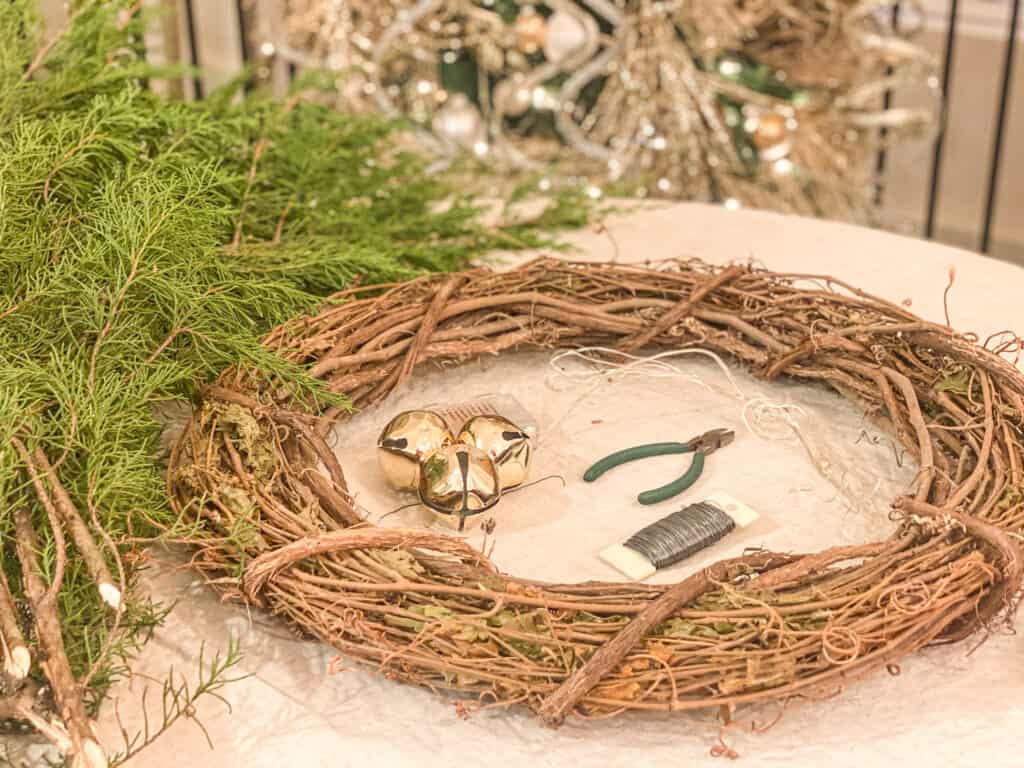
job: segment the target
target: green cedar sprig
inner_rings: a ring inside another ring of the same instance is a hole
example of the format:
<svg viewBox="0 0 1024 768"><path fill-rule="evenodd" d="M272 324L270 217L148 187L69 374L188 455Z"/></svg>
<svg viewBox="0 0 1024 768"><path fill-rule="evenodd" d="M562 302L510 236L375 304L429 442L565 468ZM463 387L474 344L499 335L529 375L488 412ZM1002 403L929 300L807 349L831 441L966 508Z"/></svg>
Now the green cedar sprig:
<svg viewBox="0 0 1024 768"><path fill-rule="evenodd" d="M135 45L146 20L128 14L128 1L74 3L72 20L51 45L31 0L0 3L0 505L29 507L43 547L42 568L51 577L56 553L50 528L9 440L16 435L43 448L84 519L116 543L130 574L137 541L172 523L155 460L161 427L153 411L167 400L192 398L197 384L233 364L258 366L324 398L314 382L258 344L265 330L312 307L326 294L344 287L357 277L367 282L405 280L427 271L453 269L493 247L534 246L545 241L539 226L520 226L506 232L480 226L475 208L391 140L394 127L376 118L345 115L295 97L283 103L233 87L196 103L167 102L143 86L143 78L162 75L138 60ZM67 572L59 595L65 642L74 673L88 676L97 697L144 630L160 617L156 609L130 596L120 637L110 638L112 619L74 550L69 548ZM23 600L9 514L0 514L0 557L17 599ZM544 224L578 223L583 209L578 201L563 200Z"/></svg>

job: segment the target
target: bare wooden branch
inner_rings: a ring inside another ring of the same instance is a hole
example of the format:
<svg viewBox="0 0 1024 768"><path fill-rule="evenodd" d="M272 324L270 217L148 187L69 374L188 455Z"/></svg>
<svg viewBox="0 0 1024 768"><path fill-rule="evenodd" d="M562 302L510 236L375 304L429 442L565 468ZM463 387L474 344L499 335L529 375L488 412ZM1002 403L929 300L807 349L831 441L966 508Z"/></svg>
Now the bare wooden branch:
<svg viewBox="0 0 1024 768"><path fill-rule="evenodd" d="M48 590L38 560L39 543L29 513L23 508L14 508L13 515L17 539L17 553L21 566L26 595L32 607L38 642L41 650L40 664L52 688L58 712L69 742L68 749L73 765L85 768L104 768L108 763L87 716L80 685L75 679L66 655L56 599Z"/></svg>
<svg viewBox="0 0 1024 768"><path fill-rule="evenodd" d="M5 672L16 680L23 680L27 675L31 666L31 655L19 625L15 604L5 573L0 569L0 636L3 646Z"/></svg>
<svg viewBox="0 0 1024 768"><path fill-rule="evenodd" d="M52 490L57 509L68 529L82 559L104 602L117 611L122 607L122 590L112 576L106 563L101 550L62 483L41 448L37 447L33 452L33 457L37 466L42 469Z"/></svg>

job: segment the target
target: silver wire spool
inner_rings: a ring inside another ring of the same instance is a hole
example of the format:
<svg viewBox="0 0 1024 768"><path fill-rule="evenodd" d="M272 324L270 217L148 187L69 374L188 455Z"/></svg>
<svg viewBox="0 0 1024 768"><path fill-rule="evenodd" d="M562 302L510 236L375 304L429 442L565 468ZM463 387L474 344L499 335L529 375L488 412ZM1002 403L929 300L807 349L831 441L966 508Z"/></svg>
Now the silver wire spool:
<svg viewBox="0 0 1024 768"><path fill-rule="evenodd" d="M640 553L658 569L674 564L719 541L736 527L734 519L716 506L707 502L700 502L685 507L638 531L623 545Z"/></svg>

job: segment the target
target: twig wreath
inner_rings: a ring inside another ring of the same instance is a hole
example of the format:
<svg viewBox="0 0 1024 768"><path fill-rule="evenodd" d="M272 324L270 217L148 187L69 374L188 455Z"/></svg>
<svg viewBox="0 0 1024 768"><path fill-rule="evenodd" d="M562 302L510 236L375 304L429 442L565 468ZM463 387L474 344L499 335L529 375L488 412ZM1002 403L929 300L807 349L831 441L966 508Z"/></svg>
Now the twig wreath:
<svg viewBox="0 0 1024 768"><path fill-rule="evenodd" d="M911 488L891 504L898 527L890 539L802 554L755 551L717 563L671 586L594 582L555 585L506 574L461 538L420 530L375 527L359 518L340 465L323 437L347 407L318 408L314 399L243 368L229 370L211 387L173 454L167 484L176 509L194 525L195 565L231 594L270 610L350 657L375 665L389 678L462 694L463 706L525 704L551 726L570 715L607 716L630 710L679 710L832 693L852 677L884 665L895 675L899 658L936 641L957 641L1013 615L1022 578L1021 537L1024 524L1024 375L1000 355L1020 343L997 336L984 344L830 277L774 273L741 266L715 268L698 261L672 262L653 268L540 260L510 272L475 271L341 291L319 313L276 328L264 343L361 409L381 401L427 360L443 364L517 348L601 345L626 350L697 345L729 356L765 380L781 376L826 384L856 403L906 447L921 468Z"/></svg>

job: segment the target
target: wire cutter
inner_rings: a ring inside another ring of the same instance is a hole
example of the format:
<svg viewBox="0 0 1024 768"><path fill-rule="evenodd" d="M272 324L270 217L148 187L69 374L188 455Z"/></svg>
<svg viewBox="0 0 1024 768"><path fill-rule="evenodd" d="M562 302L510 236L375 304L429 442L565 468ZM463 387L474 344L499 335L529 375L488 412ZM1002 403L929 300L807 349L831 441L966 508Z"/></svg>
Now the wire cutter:
<svg viewBox="0 0 1024 768"><path fill-rule="evenodd" d="M594 463L583 475L583 479L588 482L593 482L609 470L621 464L636 460L655 456L676 454L693 453L694 457L687 471L674 481L657 488L641 492L637 497L639 502L646 505L658 503L673 497L692 486L701 476L704 468L706 456L731 443L735 438L735 432L728 429L713 429L685 442L666 442L641 445L615 452Z"/></svg>

